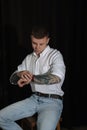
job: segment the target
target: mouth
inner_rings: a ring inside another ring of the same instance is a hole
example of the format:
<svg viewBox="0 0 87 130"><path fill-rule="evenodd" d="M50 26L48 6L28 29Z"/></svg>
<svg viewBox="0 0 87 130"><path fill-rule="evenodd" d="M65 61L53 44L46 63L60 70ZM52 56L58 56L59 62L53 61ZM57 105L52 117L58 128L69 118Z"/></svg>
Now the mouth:
<svg viewBox="0 0 87 130"><path fill-rule="evenodd" d="M35 52L38 56L42 51L38 50L35 50Z"/></svg>
<svg viewBox="0 0 87 130"><path fill-rule="evenodd" d="M40 52L40 50L36 49L35 48L35 52Z"/></svg>

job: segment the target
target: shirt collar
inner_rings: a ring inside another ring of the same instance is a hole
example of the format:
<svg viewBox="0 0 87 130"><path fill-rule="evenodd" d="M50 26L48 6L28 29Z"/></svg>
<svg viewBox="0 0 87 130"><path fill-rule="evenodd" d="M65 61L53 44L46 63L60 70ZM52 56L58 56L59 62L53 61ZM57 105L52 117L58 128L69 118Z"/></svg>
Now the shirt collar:
<svg viewBox="0 0 87 130"><path fill-rule="evenodd" d="M42 51L44 52L40 53L40 57L44 56L46 53L47 52L50 50L50 46L48 44L47 47ZM34 51L33 54L34 56L38 56L37 55Z"/></svg>

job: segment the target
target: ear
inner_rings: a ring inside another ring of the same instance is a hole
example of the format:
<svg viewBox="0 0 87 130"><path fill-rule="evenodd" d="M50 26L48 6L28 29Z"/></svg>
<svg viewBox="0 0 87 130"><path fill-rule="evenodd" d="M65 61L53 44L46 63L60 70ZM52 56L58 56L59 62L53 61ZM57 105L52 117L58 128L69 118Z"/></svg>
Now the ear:
<svg viewBox="0 0 87 130"><path fill-rule="evenodd" d="M50 38L47 39L47 45L49 42Z"/></svg>

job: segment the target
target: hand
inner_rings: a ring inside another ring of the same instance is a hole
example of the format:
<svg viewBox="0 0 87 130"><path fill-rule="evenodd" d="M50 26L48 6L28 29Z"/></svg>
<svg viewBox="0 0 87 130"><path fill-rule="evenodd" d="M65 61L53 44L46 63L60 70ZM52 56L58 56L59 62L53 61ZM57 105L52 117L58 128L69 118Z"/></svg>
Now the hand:
<svg viewBox="0 0 87 130"><path fill-rule="evenodd" d="M33 77L33 73L32 75L29 71L24 70L26 71L17 72L19 73L17 74L20 78L17 83L19 86L19 87L23 87L25 85L29 84L31 81Z"/></svg>

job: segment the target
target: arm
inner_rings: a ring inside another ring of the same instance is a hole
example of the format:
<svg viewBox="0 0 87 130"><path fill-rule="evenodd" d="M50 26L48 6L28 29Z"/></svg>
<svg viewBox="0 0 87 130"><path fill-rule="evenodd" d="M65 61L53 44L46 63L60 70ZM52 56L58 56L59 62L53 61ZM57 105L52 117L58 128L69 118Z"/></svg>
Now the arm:
<svg viewBox="0 0 87 130"><path fill-rule="evenodd" d="M29 84L31 82L32 78L33 75L28 71L26 70L18 72L17 71L11 75L10 79L10 83L15 85L19 85L19 87L23 87L25 85Z"/></svg>
<svg viewBox="0 0 87 130"><path fill-rule="evenodd" d="M61 80L59 77L48 72L47 73L40 75L33 75L33 77L31 81L38 84L52 84L59 83ZM10 83L16 85L17 85L19 80L20 80L20 77L18 72L16 72L12 74L10 78Z"/></svg>
<svg viewBox="0 0 87 130"><path fill-rule="evenodd" d="M63 82L65 75L65 65L63 59L63 58L60 52L56 52L58 53L54 53L56 54L54 55L51 54L51 56L52 60L50 61L52 61L50 66L50 70L48 72L41 75L34 75L33 78L33 82L39 84L53 84L61 82Z"/></svg>
<svg viewBox="0 0 87 130"><path fill-rule="evenodd" d="M14 72L10 77L10 83L14 85L17 85L17 83L20 78L17 74L17 72Z"/></svg>
<svg viewBox="0 0 87 130"><path fill-rule="evenodd" d="M59 77L48 72L49 73L47 73L40 75L35 75L33 76L33 80L31 80L35 83L40 84L52 84L59 83L61 80Z"/></svg>

